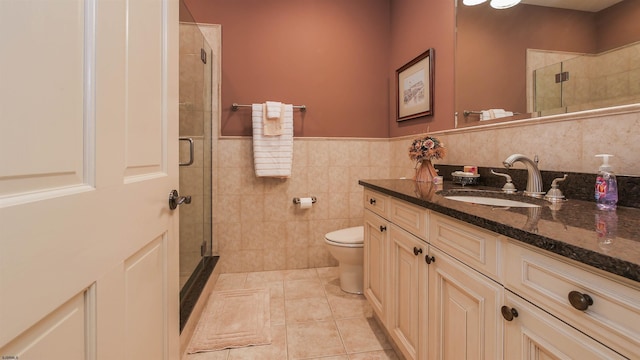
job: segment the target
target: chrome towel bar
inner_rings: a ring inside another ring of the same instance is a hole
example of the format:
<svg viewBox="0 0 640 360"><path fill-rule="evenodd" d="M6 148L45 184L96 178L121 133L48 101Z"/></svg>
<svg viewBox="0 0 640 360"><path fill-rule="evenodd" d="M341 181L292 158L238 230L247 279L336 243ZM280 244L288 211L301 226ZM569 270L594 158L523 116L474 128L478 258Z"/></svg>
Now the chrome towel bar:
<svg viewBox="0 0 640 360"><path fill-rule="evenodd" d="M231 108L233 111L237 111L239 107L250 107L253 105L245 105L241 104L233 103L231 107ZM293 105L294 110L295 109L299 109L303 112L306 111L306 105Z"/></svg>
<svg viewBox="0 0 640 360"><path fill-rule="evenodd" d="M481 115L482 113L482 111L464 110L463 112L463 116L466 117L467 117L472 114L475 115ZM521 114L517 112L513 112L513 115L519 115Z"/></svg>
<svg viewBox="0 0 640 360"><path fill-rule="evenodd" d="M481 115L482 113L482 111L476 111L464 110L463 112L463 116L466 117L467 117L471 114Z"/></svg>

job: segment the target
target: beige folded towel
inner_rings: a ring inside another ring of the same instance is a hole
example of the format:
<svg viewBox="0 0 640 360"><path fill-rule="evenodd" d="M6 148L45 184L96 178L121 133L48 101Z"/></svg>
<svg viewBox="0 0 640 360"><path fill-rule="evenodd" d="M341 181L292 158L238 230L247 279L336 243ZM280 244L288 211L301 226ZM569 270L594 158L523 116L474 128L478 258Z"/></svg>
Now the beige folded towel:
<svg viewBox="0 0 640 360"><path fill-rule="evenodd" d="M264 124L263 133L264 136L277 136L282 135L282 114L284 114L284 110L285 104L280 104L281 109L279 112L280 116L276 118L269 118L267 114L267 104L263 110L263 126Z"/></svg>

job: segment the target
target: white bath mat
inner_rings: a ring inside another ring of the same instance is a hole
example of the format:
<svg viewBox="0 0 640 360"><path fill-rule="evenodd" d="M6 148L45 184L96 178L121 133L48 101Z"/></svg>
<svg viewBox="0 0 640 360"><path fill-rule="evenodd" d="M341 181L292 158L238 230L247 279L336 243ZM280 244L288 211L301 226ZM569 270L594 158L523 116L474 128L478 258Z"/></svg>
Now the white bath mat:
<svg viewBox="0 0 640 360"><path fill-rule="evenodd" d="M257 345L271 344L269 289L243 289L236 290L215 291L211 293L188 348L188 354Z"/></svg>

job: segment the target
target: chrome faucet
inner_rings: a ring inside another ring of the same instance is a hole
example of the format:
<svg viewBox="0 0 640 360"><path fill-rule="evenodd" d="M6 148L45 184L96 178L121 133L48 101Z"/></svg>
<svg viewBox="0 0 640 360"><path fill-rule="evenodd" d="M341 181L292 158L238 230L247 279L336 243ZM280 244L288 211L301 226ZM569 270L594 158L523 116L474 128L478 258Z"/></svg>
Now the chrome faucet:
<svg viewBox="0 0 640 360"><path fill-rule="evenodd" d="M525 165L528 172L528 178L526 188L524 192L525 195L537 198L541 198L544 194L543 190L541 174L537 166L538 160L537 154L532 160L524 155L520 154L513 154L503 161L504 166L508 169L513 166L514 162L521 162Z"/></svg>

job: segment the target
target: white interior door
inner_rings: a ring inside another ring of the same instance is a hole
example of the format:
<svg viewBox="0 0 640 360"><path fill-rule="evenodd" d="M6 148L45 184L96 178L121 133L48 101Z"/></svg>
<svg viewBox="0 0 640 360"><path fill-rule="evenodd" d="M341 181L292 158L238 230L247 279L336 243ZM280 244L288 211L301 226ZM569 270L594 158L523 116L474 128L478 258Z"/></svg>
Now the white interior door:
<svg viewBox="0 0 640 360"><path fill-rule="evenodd" d="M177 131L178 127L178 0L0 0L0 356L17 356L21 359L174 359L178 357L178 263L177 214L168 209L168 192L178 187Z"/></svg>

